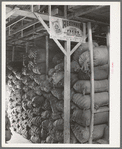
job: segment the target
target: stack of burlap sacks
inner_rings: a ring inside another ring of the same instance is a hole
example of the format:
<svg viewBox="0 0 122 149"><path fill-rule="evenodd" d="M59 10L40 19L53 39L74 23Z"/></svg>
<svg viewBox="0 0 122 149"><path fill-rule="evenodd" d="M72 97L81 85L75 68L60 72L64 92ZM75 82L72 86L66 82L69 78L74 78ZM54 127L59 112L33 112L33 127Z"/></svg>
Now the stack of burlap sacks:
<svg viewBox="0 0 122 149"><path fill-rule="evenodd" d="M9 65L8 86L10 87L11 93L9 100L9 117L14 130L21 134L26 138L30 140L34 143L63 143L63 133L64 115L63 111L64 103L64 57L62 53L58 54L49 57L49 71L47 76L46 71L45 54L40 50L34 47L28 51L28 52L24 57L23 65L21 70L11 70ZM89 54L85 54L85 52L88 52L88 44L86 43L79 47L73 55L71 62L71 136L70 143L87 143L89 136L90 114L90 71ZM95 108L98 109L103 108L107 108L109 102L108 99L108 82L107 80L108 76L108 72L104 71L107 73L107 77L103 78L104 72L101 70L105 70L102 63L99 65L94 65L96 70L99 69L95 66L100 66L102 75L100 79L95 79L95 85L96 83L95 92ZM108 143L108 124L108 112L103 112L95 114L95 124L93 136L93 140L95 140L95 143ZM87 55L87 58L82 62L82 54ZM94 43L94 48L98 45ZM103 47L104 50L107 47ZM106 64L108 63L108 58ZM108 67L106 67L108 71ZM100 71L98 70L98 74Z"/></svg>
<svg viewBox="0 0 122 149"><path fill-rule="evenodd" d="M108 108L109 102L109 97L108 90L109 86L108 79L109 70L108 63L108 51L107 47L103 46L97 46L94 42L93 48L93 52L94 72L94 93L95 91L94 98L94 104L95 112L99 111L103 111L104 112L99 112L94 114L94 125L93 136L93 140L98 140L95 142L100 143L105 143L105 144L109 142L108 130L109 130L108 126L109 114ZM80 68L78 72L78 76L79 80L75 83L73 87L76 92L73 96L72 100L79 108L74 111L72 116L72 120L75 122L71 128L72 128L73 132L78 140L82 143L87 142L89 138L89 129L91 117L91 110L90 112L91 106L91 98L90 91L91 87L90 78L91 71L90 66L90 51L87 50L87 46L81 48L81 49L84 48L85 52L82 53L82 49L80 52L80 48L75 52L73 56L73 59L79 63L80 67Z"/></svg>

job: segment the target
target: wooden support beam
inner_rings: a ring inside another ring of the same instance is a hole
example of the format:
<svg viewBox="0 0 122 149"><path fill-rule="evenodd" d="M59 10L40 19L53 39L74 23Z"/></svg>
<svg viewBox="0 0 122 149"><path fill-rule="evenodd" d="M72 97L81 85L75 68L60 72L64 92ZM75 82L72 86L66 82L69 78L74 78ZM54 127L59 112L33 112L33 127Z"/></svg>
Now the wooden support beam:
<svg viewBox="0 0 122 149"><path fill-rule="evenodd" d="M49 16L53 15L51 13L51 5L48 6L48 10Z"/></svg>
<svg viewBox="0 0 122 149"><path fill-rule="evenodd" d="M16 12L18 12L16 11L20 8L16 8L6 14L6 20L8 18Z"/></svg>
<svg viewBox="0 0 122 149"><path fill-rule="evenodd" d="M64 143L70 143L70 47L71 49L70 44L71 44L69 38L66 43L65 47L67 51L67 53L64 60Z"/></svg>
<svg viewBox="0 0 122 149"><path fill-rule="evenodd" d="M37 10L34 10L40 12L40 5L37 5Z"/></svg>
<svg viewBox="0 0 122 149"><path fill-rule="evenodd" d="M83 39L84 40L78 43L77 44L71 51L70 54L71 56L75 51L81 44L81 43L85 42L87 37L86 34L86 23L83 23L83 38L82 36Z"/></svg>
<svg viewBox="0 0 122 149"><path fill-rule="evenodd" d="M66 55L64 57L64 143L70 143L70 57L71 59L70 53L71 43L69 39L64 43L64 45L66 53ZM64 17L67 18L67 6L64 6Z"/></svg>
<svg viewBox="0 0 122 149"><path fill-rule="evenodd" d="M26 18L27 17L23 17L19 16L17 18L13 19L11 20L13 21L11 21L6 24L6 28L7 28L17 23Z"/></svg>
<svg viewBox="0 0 122 149"><path fill-rule="evenodd" d="M56 38L53 38L53 39L58 46L62 52L66 55L66 51L65 50L60 43Z"/></svg>
<svg viewBox="0 0 122 149"><path fill-rule="evenodd" d="M82 43L83 42L78 42L80 43L77 43L75 47L71 50L70 55L72 55L75 51Z"/></svg>
<svg viewBox="0 0 122 149"><path fill-rule="evenodd" d="M10 27L8 29L8 36L10 36L11 32Z"/></svg>
<svg viewBox="0 0 122 149"><path fill-rule="evenodd" d="M36 39L45 35L47 35L47 32L42 32L44 33L41 33L37 35L29 37L24 38L26 37L23 38L25 39L21 38L23 39L19 39L15 41L14 42L15 45L20 45L21 44L22 46L22 43L33 40L34 39ZM8 42L7 44L9 44ZM11 42L10 41L10 43L11 43Z"/></svg>
<svg viewBox="0 0 122 149"><path fill-rule="evenodd" d="M31 18L36 19L36 16L31 12L23 10L17 10L16 13L16 15L18 15ZM44 14L39 14L43 20L48 21L49 21L49 16Z"/></svg>
<svg viewBox="0 0 122 149"><path fill-rule="evenodd" d="M83 23L83 36L86 37L86 23Z"/></svg>
<svg viewBox="0 0 122 149"><path fill-rule="evenodd" d="M40 15L41 14L35 13L34 13L36 17L44 27L47 31L50 35L50 29L49 28Z"/></svg>
<svg viewBox="0 0 122 149"><path fill-rule="evenodd" d="M26 54L28 52L29 42L26 42Z"/></svg>
<svg viewBox="0 0 122 149"><path fill-rule="evenodd" d="M32 4L31 7L31 12L34 12L34 9Z"/></svg>
<svg viewBox="0 0 122 149"><path fill-rule="evenodd" d="M14 58L15 54L14 56L15 52L15 46L13 46L12 53L12 61L14 61Z"/></svg>
<svg viewBox="0 0 122 149"><path fill-rule="evenodd" d="M86 22L91 22L97 24L107 25L108 27L109 23L107 23L103 22L90 19L81 17L73 17L72 19L77 21Z"/></svg>
<svg viewBox="0 0 122 149"><path fill-rule="evenodd" d="M21 32L21 37L23 37L23 29ZM23 21L22 19L21 25L23 28Z"/></svg>
<svg viewBox="0 0 122 149"><path fill-rule="evenodd" d="M47 34L46 37L46 75L48 78L48 74L49 64L49 43L48 38L49 38Z"/></svg>
<svg viewBox="0 0 122 149"><path fill-rule="evenodd" d="M90 56L90 60L91 68L90 66L91 70L91 92L90 90L91 94L90 92L91 96L91 116L90 127L90 131L89 135L90 133L89 139L89 143L92 144L93 135L94 123L94 70L93 55L93 49L92 36L91 23L88 23L88 41L89 39L88 43L89 42Z"/></svg>
<svg viewBox="0 0 122 149"><path fill-rule="evenodd" d="M69 15L68 18L71 19L74 17L76 17L84 15L92 12L101 8L105 7L105 5L100 5L98 6L91 6L90 8L86 8L86 10L84 9L79 8L79 10L76 10L74 13L74 14Z"/></svg>
<svg viewBox="0 0 122 149"><path fill-rule="evenodd" d="M109 49L110 43L110 27L108 25L108 31L106 36L106 40L107 46Z"/></svg>
<svg viewBox="0 0 122 149"><path fill-rule="evenodd" d="M32 30L29 31L23 34L23 37L12 38L12 39L7 38L7 41L11 43L13 42L17 43L15 42L19 40L24 40L28 37L27 36L33 35L34 33L34 32L38 32L43 30L44 32L45 33L40 33L40 35L45 34L46 31L44 27L42 26L38 26L40 27L35 28L35 30L33 33ZM28 38L31 39L29 40L33 39L33 36ZM35 37L36 37L36 36L35 35Z"/></svg>
<svg viewBox="0 0 122 149"><path fill-rule="evenodd" d="M64 9L64 17L67 18L67 6L65 4Z"/></svg>
<svg viewBox="0 0 122 149"><path fill-rule="evenodd" d="M18 29L16 29L12 34L11 32L11 36L19 32L21 32L21 31L26 29L40 22L37 20L34 21L29 23L28 23L22 26L18 27Z"/></svg>
<svg viewBox="0 0 122 149"><path fill-rule="evenodd" d="M109 68L108 66L109 69L108 74L109 72L108 76L109 86L108 85L109 89L108 88L109 98L110 96L110 47L109 49L110 45L110 27L108 27L108 32L106 36L106 40L108 51L109 56L108 59L108 64Z"/></svg>

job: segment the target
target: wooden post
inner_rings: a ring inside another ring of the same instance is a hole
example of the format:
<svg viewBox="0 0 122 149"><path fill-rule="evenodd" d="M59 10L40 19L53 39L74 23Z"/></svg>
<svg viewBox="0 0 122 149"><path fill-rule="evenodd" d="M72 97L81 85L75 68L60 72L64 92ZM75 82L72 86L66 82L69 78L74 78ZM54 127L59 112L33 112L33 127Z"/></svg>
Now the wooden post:
<svg viewBox="0 0 122 149"><path fill-rule="evenodd" d="M14 54L15 50L15 46L13 46L12 53L12 61L14 61L14 56L15 52Z"/></svg>
<svg viewBox="0 0 122 149"><path fill-rule="evenodd" d="M23 30L21 30L21 37L23 37ZM23 19L21 23L21 24L23 28Z"/></svg>
<svg viewBox="0 0 122 149"><path fill-rule="evenodd" d="M110 44L109 46L110 42L110 28L108 26L108 31L106 39L107 46L109 49Z"/></svg>
<svg viewBox="0 0 122 149"><path fill-rule="evenodd" d="M88 134L90 134L89 139L89 143L92 144L93 135L94 123L94 70L93 55L93 51L92 36L91 24L89 21L88 26L88 37L89 43L90 57L91 71L91 116L90 127L90 131L89 129L90 133Z"/></svg>
<svg viewBox="0 0 122 149"><path fill-rule="evenodd" d="M48 73L49 61L49 50L48 39L48 35L46 35L46 74L48 78Z"/></svg>
<svg viewBox="0 0 122 149"><path fill-rule="evenodd" d="M85 38L86 34L86 23L83 23L83 35Z"/></svg>
<svg viewBox="0 0 122 149"><path fill-rule="evenodd" d="M70 44L71 44L69 39L64 43L65 51L66 49L66 54L64 58L64 143L70 143ZM64 15L66 19L67 17L67 6L64 6Z"/></svg>
<svg viewBox="0 0 122 149"><path fill-rule="evenodd" d="M27 41L26 46L26 54L28 51L28 47L29 43Z"/></svg>
<svg viewBox="0 0 122 149"><path fill-rule="evenodd" d="M48 13L50 17L51 15L51 5L49 5L48 8Z"/></svg>
<svg viewBox="0 0 122 149"><path fill-rule="evenodd" d="M70 41L69 39L66 43L65 48L67 51L67 53L64 60L64 65L65 63L64 68L64 143L70 143Z"/></svg>
<svg viewBox="0 0 122 149"><path fill-rule="evenodd" d="M110 27L108 27L108 32L106 37L106 41L108 50L109 57L108 58L108 66L109 70L108 73L109 71L108 78L109 84L108 88L109 86L108 93L110 94L110 47L109 49L110 45ZM110 95L108 96L110 97Z"/></svg>
<svg viewBox="0 0 122 149"><path fill-rule="evenodd" d="M34 12L33 5L31 5L31 11Z"/></svg>
<svg viewBox="0 0 122 149"><path fill-rule="evenodd" d="M38 5L38 12L40 12L40 5Z"/></svg>
<svg viewBox="0 0 122 149"><path fill-rule="evenodd" d="M8 35L10 36L11 35L10 26L8 30Z"/></svg>

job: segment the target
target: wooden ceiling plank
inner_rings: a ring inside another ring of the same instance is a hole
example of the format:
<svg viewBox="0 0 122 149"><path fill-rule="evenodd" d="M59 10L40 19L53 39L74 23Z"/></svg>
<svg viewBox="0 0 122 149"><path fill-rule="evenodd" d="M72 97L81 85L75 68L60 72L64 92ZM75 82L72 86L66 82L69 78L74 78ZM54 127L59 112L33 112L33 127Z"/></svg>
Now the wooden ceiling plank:
<svg viewBox="0 0 122 149"><path fill-rule="evenodd" d="M74 17L76 17L84 15L90 13L94 11L105 7L105 5L99 5L101 6L96 6L92 7L85 11L84 12L84 8L83 10L81 9L75 11L74 14L69 15L68 18L71 19Z"/></svg>

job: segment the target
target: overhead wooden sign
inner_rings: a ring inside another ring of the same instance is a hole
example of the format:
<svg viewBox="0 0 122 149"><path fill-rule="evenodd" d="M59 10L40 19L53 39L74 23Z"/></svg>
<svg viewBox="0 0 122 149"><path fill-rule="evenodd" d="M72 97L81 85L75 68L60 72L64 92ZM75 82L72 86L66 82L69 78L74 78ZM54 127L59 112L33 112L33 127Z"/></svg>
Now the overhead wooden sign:
<svg viewBox="0 0 122 149"><path fill-rule="evenodd" d="M81 30L81 23L76 21L69 20L56 17L54 17L50 16L50 38L54 38L62 40L63 40L67 41L65 40L70 39L72 41L76 42L80 42L82 40L81 36L82 38L83 34Z"/></svg>

